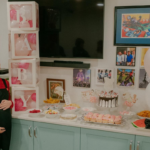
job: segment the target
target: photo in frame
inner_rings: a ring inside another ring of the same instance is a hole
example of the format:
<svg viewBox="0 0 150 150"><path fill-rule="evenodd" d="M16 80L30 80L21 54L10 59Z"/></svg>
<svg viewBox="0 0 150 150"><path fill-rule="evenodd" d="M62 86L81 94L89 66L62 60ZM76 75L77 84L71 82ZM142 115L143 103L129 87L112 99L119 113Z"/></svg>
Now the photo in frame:
<svg viewBox="0 0 150 150"><path fill-rule="evenodd" d="M116 66L135 66L136 60L136 47L117 47L116 56Z"/></svg>
<svg viewBox="0 0 150 150"><path fill-rule="evenodd" d="M77 87L81 87L90 88L91 84L91 70L89 69L73 69L73 86Z"/></svg>
<svg viewBox="0 0 150 150"><path fill-rule="evenodd" d="M144 68L140 68L139 73L139 88L141 88L145 89L149 83L150 81L150 79L147 74Z"/></svg>
<svg viewBox="0 0 150 150"><path fill-rule="evenodd" d="M119 86L134 87L135 83L135 69L128 69L122 68L118 68L117 71L117 85Z"/></svg>
<svg viewBox="0 0 150 150"><path fill-rule="evenodd" d="M47 97L49 100L49 98L61 100L59 101L62 103L66 102L64 100L65 85L65 80L61 79L52 79L48 78L47 81ZM64 90L62 91L58 91L58 90L62 89ZM58 93L62 93L63 94L58 94Z"/></svg>
<svg viewBox="0 0 150 150"><path fill-rule="evenodd" d="M118 45L136 46L146 46L150 45L150 41L149 43L150 37L150 6L118 6L120 7L115 7L115 15L114 36L115 34L114 41L114 45Z"/></svg>
<svg viewBox="0 0 150 150"><path fill-rule="evenodd" d="M104 85L105 81L104 78L106 77L110 79L114 78L113 77L113 69L111 68L96 68L96 76L95 81L97 85Z"/></svg>
<svg viewBox="0 0 150 150"><path fill-rule="evenodd" d="M140 66L143 67L144 65L144 58L146 53L150 48L141 48L141 55Z"/></svg>

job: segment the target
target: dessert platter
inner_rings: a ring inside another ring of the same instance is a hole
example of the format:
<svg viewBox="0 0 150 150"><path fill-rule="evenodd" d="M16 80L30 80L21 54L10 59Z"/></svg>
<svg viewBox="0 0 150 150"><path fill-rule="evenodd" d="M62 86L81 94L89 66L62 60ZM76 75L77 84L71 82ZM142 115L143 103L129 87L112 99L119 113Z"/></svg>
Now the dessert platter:
<svg viewBox="0 0 150 150"><path fill-rule="evenodd" d="M41 113L42 115L42 110L40 109L30 109L29 108L28 113L30 117L38 117Z"/></svg>
<svg viewBox="0 0 150 150"><path fill-rule="evenodd" d="M150 119L150 111L146 110L145 110L143 111L142 111L138 113L137 114L138 118L141 119Z"/></svg>
<svg viewBox="0 0 150 150"><path fill-rule="evenodd" d="M59 111L58 110L54 110L48 109L50 110L45 111L46 117L49 118L55 118L59 116Z"/></svg>
<svg viewBox="0 0 150 150"><path fill-rule="evenodd" d="M121 117L123 116L118 116L107 114L103 114L88 112L90 113L86 113L88 114L82 116L82 120L89 123L93 123L107 125L113 125L118 126L122 125L121 126L125 124L125 120Z"/></svg>

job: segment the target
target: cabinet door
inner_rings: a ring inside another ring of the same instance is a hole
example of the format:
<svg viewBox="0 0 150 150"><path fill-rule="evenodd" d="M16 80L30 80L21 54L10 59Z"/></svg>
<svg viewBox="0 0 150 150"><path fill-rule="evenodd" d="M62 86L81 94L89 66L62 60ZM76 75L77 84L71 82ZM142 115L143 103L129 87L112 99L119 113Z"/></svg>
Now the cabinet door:
<svg viewBox="0 0 150 150"><path fill-rule="evenodd" d="M136 136L135 150L150 150L150 137L138 136Z"/></svg>
<svg viewBox="0 0 150 150"><path fill-rule="evenodd" d="M34 150L80 150L80 128L72 127L65 126L52 124L42 123L34 122Z"/></svg>
<svg viewBox="0 0 150 150"><path fill-rule="evenodd" d="M134 144L135 136L133 135L124 134L111 132L101 131L97 130L85 129L81 129L81 150L134 150Z"/></svg>
<svg viewBox="0 0 150 150"><path fill-rule="evenodd" d="M33 150L33 123L32 121L28 121L16 119L12 119L12 128L11 139L10 150Z"/></svg>

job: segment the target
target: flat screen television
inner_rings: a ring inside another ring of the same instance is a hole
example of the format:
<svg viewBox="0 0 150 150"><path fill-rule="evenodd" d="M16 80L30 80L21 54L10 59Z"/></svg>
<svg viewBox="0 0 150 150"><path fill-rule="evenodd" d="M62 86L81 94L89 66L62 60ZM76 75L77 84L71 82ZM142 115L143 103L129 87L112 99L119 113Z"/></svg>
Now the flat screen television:
<svg viewBox="0 0 150 150"><path fill-rule="evenodd" d="M40 24L39 39L40 53L40 57L61 58L80 58L103 59L103 43L104 21L104 0L34 0L39 4ZM8 0L11 1L13 0Z"/></svg>

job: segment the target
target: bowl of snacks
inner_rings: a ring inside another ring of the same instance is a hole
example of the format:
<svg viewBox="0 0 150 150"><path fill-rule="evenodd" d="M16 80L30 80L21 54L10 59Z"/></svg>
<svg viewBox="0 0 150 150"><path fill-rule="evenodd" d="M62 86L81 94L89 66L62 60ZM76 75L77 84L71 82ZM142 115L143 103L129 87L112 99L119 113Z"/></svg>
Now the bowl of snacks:
<svg viewBox="0 0 150 150"><path fill-rule="evenodd" d="M55 118L59 116L59 111L58 110L54 110L50 109L46 111L45 110L46 117L49 118Z"/></svg>
<svg viewBox="0 0 150 150"><path fill-rule="evenodd" d="M40 109L29 109L28 112L30 117L38 117L42 112L42 110Z"/></svg>
<svg viewBox="0 0 150 150"><path fill-rule="evenodd" d="M138 118L141 119L150 119L150 111L146 110L145 110L143 111L142 111L138 113L137 114Z"/></svg>
<svg viewBox="0 0 150 150"><path fill-rule="evenodd" d="M66 106L62 108L64 109L66 113L72 113L76 112L78 108L74 106Z"/></svg>
<svg viewBox="0 0 150 150"><path fill-rule="evenodd" d="M134 116L135 116L135 112L129 111L125 111L127 110L124 111L120 111L120 114L123 118L130 119Z"/></svg>

